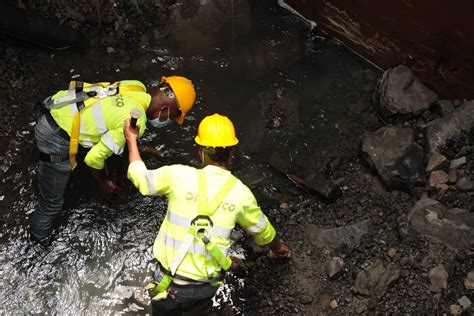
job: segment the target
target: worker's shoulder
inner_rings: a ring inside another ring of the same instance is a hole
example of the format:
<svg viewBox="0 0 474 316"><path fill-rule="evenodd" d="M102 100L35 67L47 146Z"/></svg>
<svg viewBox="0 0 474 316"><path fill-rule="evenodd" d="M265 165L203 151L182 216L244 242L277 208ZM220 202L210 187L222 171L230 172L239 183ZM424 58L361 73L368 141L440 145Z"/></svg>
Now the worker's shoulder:
<svg viewBox="0 0 474 316"><path fill-rule="evenodd" d="M255 197L254 196L254 195L250 188L245 184L238 178L234 176L235 180L236 178L236 183L234 188L237 192L240 197L251 198Z"/></svg>
<svg viewBox="0 0 474 316"><path fill-rule="evenodd" d="M119 81L119 85L122 87L129 86L127 87L131 87L135 86L135 89L132 89L136 91L146 92L146 87L144 83L138 80L134 80L128 79L127 80L123 80Z"/></svg>
<svg viewBox="0 0 474 316"><path fill-rule="evenodd" d="M196 171L197 169L191 166L180 164L171 164L173 165L168 165L170 171L174 174L178 175L189 176L192 174L196 174Z"/></svg>

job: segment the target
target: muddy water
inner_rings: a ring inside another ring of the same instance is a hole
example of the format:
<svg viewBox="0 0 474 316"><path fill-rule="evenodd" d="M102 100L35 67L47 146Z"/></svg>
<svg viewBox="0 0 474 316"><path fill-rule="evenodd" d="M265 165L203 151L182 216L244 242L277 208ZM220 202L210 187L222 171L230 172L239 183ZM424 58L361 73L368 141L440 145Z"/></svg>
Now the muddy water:
<svg viewBox="0 0 474 316"><path fill-rule="evenodd" d="M39 82L37 91L49 91L61 88L73 77L87 81L115 80L133 78L140 79L150 86L156 85L161 75L172 73L183 74L192 78L198 90L197 106L181 128L175 126L159 131L150 130L141 143L161 151L162 155L145 154L144 158L151 168L166 163L196 163L193 139L198 121L207 114L217 112L230 116L235 123L241 142L239 149L240 158L236 164L236 173L252 186L263 205L270 207L292 194L302 194L267 167L268 159L276 153L305 172L317 172L329 159L355 153L357 136L377 122L369 110L370 87L376 72L361 60L336 43L310 33L305 23L284 11L235 0L230 2L204 1L192 8L176 7L170 18L168 37L139 50L132 55L127 47L115 47L117 54L105 54L105 48L93 48L90 53L81 56L68 52L39 52L36 60L31 60L41 70L34 74ZM27 232L28 222L35 205L35 181L37 166L33 138L34 115L29 115L24 125L17 126L16 137L7 144L2 171L4 176L0 191L0 217L2 228L0 234L0 312L51 313L67 314L84 313L145 313L150 311L140 288L150 279L154 264L150 249L166 210L166 199L141 197L128 183L121 194L111 196L100 193L84 170L78 170L72 178L66 194L67 201L55 240L49 249L45 250L29 241ZM232 277L219 296L219 302L230 302L235 313L240 313L246 303L231 297L246 282ZM211 29L208 22L211 17L215 22Z"/></svg>

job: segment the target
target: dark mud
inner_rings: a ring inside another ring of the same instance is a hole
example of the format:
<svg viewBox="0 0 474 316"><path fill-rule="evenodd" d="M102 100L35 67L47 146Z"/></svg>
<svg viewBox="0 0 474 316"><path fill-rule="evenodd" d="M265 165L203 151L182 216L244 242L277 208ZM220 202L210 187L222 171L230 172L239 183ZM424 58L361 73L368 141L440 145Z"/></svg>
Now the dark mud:
<svg viewBox="0 0 474 316"><path fill-rule="evenodd" d="M70 2L40 1L10 1L43 16L56 19L73 28L83 30L90 38L91 46L83 51L50 51L4 36L0 48L0 155L2 184L0 188L0 311L7 313L147 313L149 309L141 289L151 277L154 264L150 248L166 209L164 198L143 198L127 183L120 194L110 196L100 192L82 167L74 173L66 195L66 206L52 247L46 251L28 241L28 222L35 203L37 161L33 131L36 116L34 104L58 89L64 89L71 78L92 82L108 80L138 79L150 86L156 85L161 76L173 73L190 76L198 89L198 102L182 128L175 126L161 131L149 130L141 144L160 150L161 155L145 153L144 157L150 168L175 162L197 164L193 140L198 120L215 111L229 116L234 120L241 141L235 171L253 190L282 237L292 247L293 257L289 262L275 263L244 237L234 247L247 258L247 273L231 275L217 298L216 308L224 314L352 314L356 311L365 312L363 299L351 291L358 272L377 258L394 263L401 268L401 276L371 309L383 313L429 314L433 311L445 312L463 295L467 295L461 282L474 264L473 254L454 250L405 230L405 217L417 200L406 193L387 190L359 159L361 136L386 124L372 111L371 96L380 72L335 42L307 28L305 23L267 1L258 2L234 1L203 1L187 6L171 1L109 1L97 15L94 6L71 6ZM374 227L356 247L316 248L307 236L313 225L330 228L354 224L369 219ZM319 174L341 186L342 196L336 202L329 203L302 190L269 165L273 156L284 162L284 168L298 174ZM450 275L448 289L438 298L429 289L427 260L432 264L444 263ZM342 257L346 265L336 279L328 279L326 264L334 256ZM328 303L335 299L339 307L332 309ZM390 257L386 254L395 247L397 255ZM458 205L466 208L472 202L466 201Z"/></svg>

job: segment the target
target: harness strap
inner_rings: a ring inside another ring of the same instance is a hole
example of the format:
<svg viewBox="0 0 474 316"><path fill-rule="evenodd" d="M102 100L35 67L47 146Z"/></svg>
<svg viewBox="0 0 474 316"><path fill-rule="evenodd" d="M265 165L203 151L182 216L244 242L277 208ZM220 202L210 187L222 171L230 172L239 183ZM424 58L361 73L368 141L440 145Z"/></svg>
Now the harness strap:
<svg viewBox="0 0 474 316"><path fill-rule="evenodd" d="M206 236L205 242L202 238L198 237L198 232L195 227L199 225L208 234L212 228L212 221L210 218L217 210L219 206L230 192L237 181L234 176L230 175L223 186L209 203L207 203L207 184L204 170L202 169L197 170L198 180L198 216L192 221L187 234L177 253L173 259L170 266L171 273L174 275L182 261L183 261L194 241L197 238L203 241L210 255L226 270L229 268L229 264L221 257L225 257L220 250L215 244L210 242L211 236Z"/></svg>
<svg viewBox="0 0 474 316"><path fill-rule="evenodd" d="M230 192L235 184L237 180L233 175L229 176L224 185L213 198L210 203L207 203L207 184L204 170L202 169L197 170L198 178L198 215L206 215L210 217L216 212L218 208L225 198Z"/></svg>
<svg viewBox="0 0 474 316"><path fill-rule="evenodd" d="M47 99L44 106L49 110L71 104L75 104L77 108L77 111L74 115L72 124L69 151L69 159L73 170L77 165L76 156L78 152L80 133L80 124L81 126L80 112L85 108L95 103L99 100L109 96L113 96L119 94L124 95L133 99L141 105L145 111L148 107L148 104L146 100L141 98L133 92L145 92L144 87L137 85L126 85L120 86L120 82L116 82L111 84L108 82L103 82L91 84L80 81L71 81L69 87L69 91L68 95L54 100L51 98ZM85 93L84 88L90 89Z"/></svg>

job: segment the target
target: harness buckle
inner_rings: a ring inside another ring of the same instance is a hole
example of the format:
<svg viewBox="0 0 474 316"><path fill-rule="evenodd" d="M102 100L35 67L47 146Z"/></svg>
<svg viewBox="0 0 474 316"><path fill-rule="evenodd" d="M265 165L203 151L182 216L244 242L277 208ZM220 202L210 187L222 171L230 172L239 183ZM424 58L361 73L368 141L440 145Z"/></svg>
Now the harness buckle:
<svg viewBox="0 0 474 316"><path fill-rule="evenodd" d="M194 225L194 237L197 239L202 240L205 244L207 239L208 243L209 241L212 237L212 231L213 223L210 217L206 215L198 215L191 221L191 225Z"/></svg>
<svg viewBox="0 0 474 316"><path fill-rule="evenodd" d="M98 98L101 99L105 98L109 96L113 96L117 94L118 92L118 87L113 85L110 85L99 89L96 91L97 93Z"/></svg>

